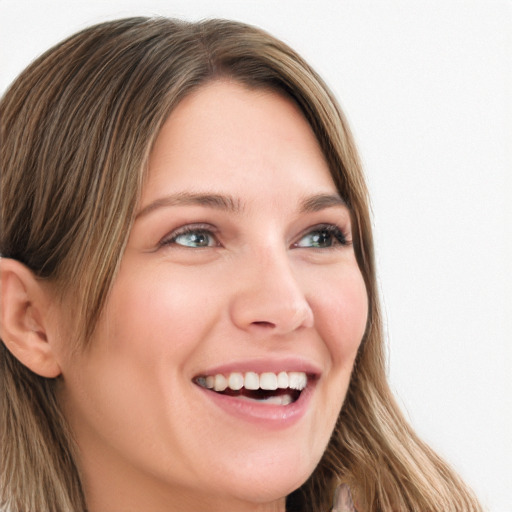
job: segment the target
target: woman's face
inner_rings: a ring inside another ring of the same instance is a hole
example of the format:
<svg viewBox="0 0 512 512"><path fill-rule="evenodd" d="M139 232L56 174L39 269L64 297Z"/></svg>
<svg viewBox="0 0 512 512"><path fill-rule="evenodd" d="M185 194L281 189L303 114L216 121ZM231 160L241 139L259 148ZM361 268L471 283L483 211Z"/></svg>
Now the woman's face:
<svg viewBox="0 0 512 512"><path fill-rule="evenodd" d="M232 82L220 81L204 86L181 102L165 123L153 149L138 214L114 286L90 347L82 354L63 354L61 364L63 374L62 401L78 443L87 499L92 512L100 510L205 510L214 511L279 509L284 506L284 497L307 480L322 456L338 416L367 319L367 294L354 254L349 211L338 194L314 134L296 106L278 94L262 90L249 90Z"/></svg>

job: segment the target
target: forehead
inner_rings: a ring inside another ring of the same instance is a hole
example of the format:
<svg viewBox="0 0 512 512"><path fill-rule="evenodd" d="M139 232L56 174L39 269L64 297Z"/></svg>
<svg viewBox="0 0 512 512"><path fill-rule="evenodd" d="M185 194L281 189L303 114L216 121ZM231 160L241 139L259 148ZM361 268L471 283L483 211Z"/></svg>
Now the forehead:
<svg viewBox="0 0 512 512"><path fill-rule="evenodd" d="M317 193L333 193L335 187L326 161L312 129L295 103L279 93L265 89L249 89L235 82L217 81L202 87L182 100L171 114L161 129L150 156L148 180L143 191L142 206L163 192L172 193L190 190L208 191L235 187L261 192L264 187L269 196L276 190L284 192L292 183L306 190L314 188Z"/></svg>

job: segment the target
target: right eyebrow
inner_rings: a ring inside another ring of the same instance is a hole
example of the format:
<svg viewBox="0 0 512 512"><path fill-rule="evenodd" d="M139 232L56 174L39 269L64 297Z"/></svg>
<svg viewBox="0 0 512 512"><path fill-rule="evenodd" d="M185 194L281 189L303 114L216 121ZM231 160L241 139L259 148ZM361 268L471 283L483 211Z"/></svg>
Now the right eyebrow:
<svg viewBox="0 0 512 512"><path fill-rule="evenodd" d="M180 192L180 193L170 195L159 198L142 208L136 215L136 219L143 217L160 208L186 205L184 206L193 205L206 206L212 208L236 213L240 213L243 209L242 205L240 201L228 195L209 193Z"/></svg>

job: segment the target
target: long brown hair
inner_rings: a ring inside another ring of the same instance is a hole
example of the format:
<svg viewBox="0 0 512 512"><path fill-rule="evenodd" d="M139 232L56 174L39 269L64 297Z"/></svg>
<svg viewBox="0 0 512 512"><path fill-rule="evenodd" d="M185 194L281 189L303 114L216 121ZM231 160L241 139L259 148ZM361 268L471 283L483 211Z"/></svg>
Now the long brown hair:
<svg viewBox="0 0 512 512"><path fill-rule="evenodd" d="M41 56L18 77L0 102L1 171L0 255L23 262L37 277L53 282L68 303L77 323L77 347L84 347L93 331L119 267L143 183L151 147L165 119L183 97L209 81L225 76L250 88L265 88L279 91L295 101L310 124L322 148L337 187L351 209L354 224L356 257L366 284L370 307L366 332L358 354L346 400L323 459L305 484L287 498L287 509L294 512L324 512L329 509L336 484L348 483L361 511L480 511L480 505L453 471L413 433L398 408L386 381L381 322L376 288L372 237L367 192L357 152L345 118L325 83L293 50L263 31L241 23L219 20L190 23L161 18L132 18L99 24L76 34ZM72 437L54 394L58 379L46 379L31 372L14 358L2 342L0 346L0 505L11 511L78 511L86 509Z"/></svg>

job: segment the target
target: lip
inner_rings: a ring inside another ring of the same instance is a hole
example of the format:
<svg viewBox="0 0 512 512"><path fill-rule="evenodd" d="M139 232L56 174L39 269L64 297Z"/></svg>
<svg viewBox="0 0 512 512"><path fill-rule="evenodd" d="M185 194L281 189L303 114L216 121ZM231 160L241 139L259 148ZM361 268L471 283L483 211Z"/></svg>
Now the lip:
<svg viewBox="0 0 512 512"><path fill-rule="evenodd" d="M316 385L321 373L317 365L305 360L294 358L271 360L260 359L234 362L210 368L198 374L203 375L228 374L235 371L242 373L252 371L259 373L267 372L294 371L303 372L308 375L308 382L306 387L295 402L287 405L280 405L268 404L250 401L227 395L221 394L196 384L196 388L209 403L234 418L271 430L277 430L289 428L300 421L306 414L309 409Z"/></svg>
<svg viewBox="0 0 512 512"><path fill-rule="evenodd" d="M220 394L208 389L197 386L197 388L203 395L206 399L228 414L234 417L259 426L274 430L288 428L297 423L306 413L309 407L316 382L314 381L307 385L295 402L284 406L267 404L243 400L227 395Z"/></svg>

